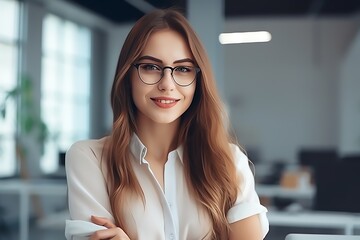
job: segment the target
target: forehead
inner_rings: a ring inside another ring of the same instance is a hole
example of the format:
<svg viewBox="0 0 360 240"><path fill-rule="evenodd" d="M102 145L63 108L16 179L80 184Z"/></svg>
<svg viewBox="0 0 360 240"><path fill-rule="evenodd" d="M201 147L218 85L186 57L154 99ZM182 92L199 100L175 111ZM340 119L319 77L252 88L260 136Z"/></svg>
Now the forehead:
<svg viewBox="0 0 360 240"><path fill-rule="evenodd" d="M160 30L151 34L140 56L144 56L146 55L151 56L157 58L161 60L165 63L171 63L177 60L187 58L193 59L192 54L189 47L187 42L183 36L177 32L173 30Z"/></svg>

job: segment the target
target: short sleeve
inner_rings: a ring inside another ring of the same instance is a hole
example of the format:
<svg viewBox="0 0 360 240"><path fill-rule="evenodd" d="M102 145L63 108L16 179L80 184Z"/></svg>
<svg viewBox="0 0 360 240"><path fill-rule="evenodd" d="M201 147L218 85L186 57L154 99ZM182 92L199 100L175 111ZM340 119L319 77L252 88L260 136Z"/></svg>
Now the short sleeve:
<svg viewBox="0 0 360 240"><path fill-rule="evenodd" d="M100 166L100 160L102 145L98 140L87 140L74 143L69 149L66 154L66 171L68 190L68 197L69 209L71 220L66 220L66 225L65 234L67 239L82 239L81 236L85 236L99 229L99 226L92 223L90 219L92 215L108 218L114 222L114 219L112 215L107 191L106 182L102 169Z"/></svg>
<svg viewBox="0 0 360 240"><path fill-rule="evenodd" d="M238 146L232 144L231 147L234 157L235 164L240 181L240 190L236 201L234 205L229 210L227 214L227 218L229 223L233 223L251 216L258 214L260 219L263 236L264 238L269 230L269 223L266 215L267 209L260 203L259 198L255 190L255 185L254 176L249 166L249 161L246 155L240 150Z"/></svg>

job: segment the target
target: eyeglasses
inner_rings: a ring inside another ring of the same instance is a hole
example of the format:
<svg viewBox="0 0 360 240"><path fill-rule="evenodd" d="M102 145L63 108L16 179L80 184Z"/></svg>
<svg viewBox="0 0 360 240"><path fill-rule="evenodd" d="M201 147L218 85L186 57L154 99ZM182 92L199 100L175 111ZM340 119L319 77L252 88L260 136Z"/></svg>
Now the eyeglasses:
<svg viewBox="0 0 360 240"><path fill-rule="evenodd" d="M164 69L171 69L171 75L173 79L176 84L183 87L191 85L195 80L197 75L201 68L189 66L177 66L173 68L169 66L161 67L159 65L150 63L138 63L132 65L137 69L139 77L143 83L150 85L154 85L160 81L164 75Z"/></svg>

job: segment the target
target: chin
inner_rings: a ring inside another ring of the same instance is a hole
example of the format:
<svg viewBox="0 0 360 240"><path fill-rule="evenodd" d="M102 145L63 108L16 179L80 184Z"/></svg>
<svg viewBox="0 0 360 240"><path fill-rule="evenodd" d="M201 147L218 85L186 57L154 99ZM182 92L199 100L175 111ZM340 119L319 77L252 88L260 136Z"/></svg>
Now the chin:
<svg viewBox="0 0 360 240"><path fill-rule="evenodd" d="M161 124L171 124L176 122L180 120L180 116L175 117L171 116L167 116L169 115L165 116L157 116L151 119L154 123Z"/></svg>
<svg viewBox="0 0 360 240"><path fill-rule="evenodd" d="M176 119L157 119L159 120L154 120L154 123L161 124L171 124L176 122L178 120Z"/></svg>

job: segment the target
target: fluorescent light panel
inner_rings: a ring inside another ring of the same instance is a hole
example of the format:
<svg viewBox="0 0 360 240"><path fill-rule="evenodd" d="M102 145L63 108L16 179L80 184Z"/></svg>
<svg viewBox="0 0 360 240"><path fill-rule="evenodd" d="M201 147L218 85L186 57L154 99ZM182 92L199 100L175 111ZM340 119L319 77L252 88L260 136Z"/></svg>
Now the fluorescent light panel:
<svg viewBox="0 0 360 240"><path fill-rule="evenodd" d="M221 33L219 36L219 40L221 44L228 44L249 43L268 42L270 41L272 37L270 33L266 31L257 31L253 32L243 32L225 33Z"/></svg>

